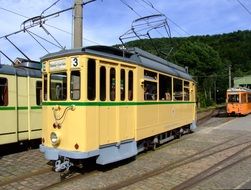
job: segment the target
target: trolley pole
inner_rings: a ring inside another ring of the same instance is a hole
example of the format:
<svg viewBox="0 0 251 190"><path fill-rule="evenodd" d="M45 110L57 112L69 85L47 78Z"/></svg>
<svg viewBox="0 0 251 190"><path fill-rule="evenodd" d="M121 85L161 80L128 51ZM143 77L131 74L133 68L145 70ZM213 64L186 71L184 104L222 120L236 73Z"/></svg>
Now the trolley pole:
<svg viewBox="0 0 251 190"><path fill-rule="evenodd" d="M83 0L74 0L73 18L73 31L72 44L72 48L78 48L82 47L83 33L83 8L82 3L83 5Z"/></svg>
<svg viewBox="0 0 251 190"><path fill-rule="evenodd" d="M232 87L231 82L231 65L229 65L229 88L231 88Z"/></svg>

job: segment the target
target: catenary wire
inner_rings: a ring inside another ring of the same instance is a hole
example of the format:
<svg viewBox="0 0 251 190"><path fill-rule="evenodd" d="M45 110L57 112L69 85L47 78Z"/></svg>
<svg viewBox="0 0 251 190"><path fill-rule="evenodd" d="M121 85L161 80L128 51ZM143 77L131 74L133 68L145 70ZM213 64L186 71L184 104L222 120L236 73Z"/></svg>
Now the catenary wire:
<svg viewBox="0 0 251 190"><path fill-rule="evenodd" d="M192 35L190 34L183 28L172 19L169 17L167 17L168 20L175 25L175 26L188 35ZM147 5L156 11L161 14L164 14L162 13L157 9L156 9L152 3L148 0L140 0L142 1Z"/></svg>
<svg viewBox="0 0 251 190"><path fill-rule="evenodd" d="M3 11L9 12L13 14L17 15L24 18L30 18L26 16L16 12L9 9L8 9L1 7L0 8L0 9L5 10ZM49 24L45 24L45 25L55 29L59 31L63 32L72 36L72 33L62 29L55 26L53 26ZM100 45L99 43L84 37L83 39L91 43L98 45Z"/></svg>
<svg viewBox="0 0 251 190"><path fill-rule="evenodd" d="M55 2L43 11L42 11L41 15L42 15L48 10L52 7L56 5L60 0L56 0Z"/></svg>
<svg viewBox="0 0 251 190"><path fill-rule="evenodd" d="M239 0L235 0L248 12L251 16L251 11Z"/></svg>

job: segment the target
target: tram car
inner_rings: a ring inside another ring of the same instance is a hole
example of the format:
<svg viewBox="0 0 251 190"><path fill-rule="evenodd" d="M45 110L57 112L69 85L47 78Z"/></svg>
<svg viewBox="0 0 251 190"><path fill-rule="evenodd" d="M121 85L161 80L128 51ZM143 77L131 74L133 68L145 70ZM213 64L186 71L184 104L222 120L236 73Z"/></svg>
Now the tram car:
<svg viewBox="0 0 251 190"><path fill-rule="evenodd" d="M185 133L195 129L196 125L196 116L195 83L185 69L138 48L133 48L126 50L104 46L92 46L79 49L66 50L46 55L40 59L42 63L43 93L42 116L43 120L42 135L42 143L39 150L44 153L47 160L55 161L55 171L68 170L70 166L80 162L84 163L86 159L93 158L100 165L104 165L135 156L140 152L149 149L153 149L158 145L180 136Z"/></svg>
<svg viewBox="0 0 251 190"><path fill-rule="evenodd" d="M41 64L37 62L33 62L25 60L21 58L17 58L13 65L0 65L0 123L0 151L3 155L7 145L22 144L27 144L27 142L36 141L41 143L41 133L42 123L41 114L42 107L41 103L42 91Z"/></svg>
<svg viewBox="0 0 251 190"><path fill-rule="evenodd" d="M250 113L251 113L251 89L250 89L243 87L234 87L236 88L231 88L227 90L227 96L226 94L227 100L226 99L227 104L227 114L230 115L246 115Z"/></svg>

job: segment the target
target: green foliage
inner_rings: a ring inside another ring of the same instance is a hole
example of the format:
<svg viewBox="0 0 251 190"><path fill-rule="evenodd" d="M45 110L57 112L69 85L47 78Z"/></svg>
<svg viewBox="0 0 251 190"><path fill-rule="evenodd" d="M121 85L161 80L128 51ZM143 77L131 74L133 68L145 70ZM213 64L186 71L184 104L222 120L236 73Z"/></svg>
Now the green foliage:
<svg viewBox="0 0 251 190"><path fill-rule="evenodd" d="M210 35L202 36L193 36L185 38L172 38L172 40L165 38L161 38L150 40L138 40L127 43L129 47L135 46L143 49L175 63L182 66L188 66L190 75L194 76L198 86L198 99L201 106L209 106L215 102L220 103L225 101L225 94L228 87L228 69L231 64L232 77L239 77L251 74L251 31L239 31L227 34L208 36Z"/></svg>

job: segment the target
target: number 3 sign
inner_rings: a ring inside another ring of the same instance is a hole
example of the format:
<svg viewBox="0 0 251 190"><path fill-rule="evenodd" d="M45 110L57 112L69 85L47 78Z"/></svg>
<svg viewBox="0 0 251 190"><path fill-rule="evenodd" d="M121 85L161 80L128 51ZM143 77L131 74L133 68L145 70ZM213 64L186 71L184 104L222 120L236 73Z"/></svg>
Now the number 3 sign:
<svg viewBox="0 0 251 190"><path fill-rule="evenodd" d="M79 66L79 59L77 57L73 57L72 59L71 57L71 67L74 68L78 68Z"/></svg>

